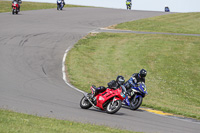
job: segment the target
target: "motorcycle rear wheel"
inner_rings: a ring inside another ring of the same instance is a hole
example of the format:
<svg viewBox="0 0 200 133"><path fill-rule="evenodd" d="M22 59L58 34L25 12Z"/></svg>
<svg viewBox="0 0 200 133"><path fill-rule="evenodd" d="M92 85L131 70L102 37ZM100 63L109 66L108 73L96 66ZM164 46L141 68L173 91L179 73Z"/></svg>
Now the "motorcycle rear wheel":
<svg viewBox="0 0 200 133"><path fill-rule="evenodd" d="M115 113L121 108L122 102L123 101L117 100L113 103L113 104L112 106L112 101L109 103L108 104L106 107L106 112L110 114L114 114Z"/></svg>
<svg viewBox="0 0 200 133"><path fill-rule="evenodd" d="M81 99L80 103L80 107L83 109L89 109L92 105L85 96Z"/></svg>
<svg viewBox="0 0 200 133"><path fill-rule="evenodd" d="M141 106L143 99L142 97L139 97L135 99L135 102L134 99L131 100L130 105L130 109L132 110L136 110Z"/></svg>

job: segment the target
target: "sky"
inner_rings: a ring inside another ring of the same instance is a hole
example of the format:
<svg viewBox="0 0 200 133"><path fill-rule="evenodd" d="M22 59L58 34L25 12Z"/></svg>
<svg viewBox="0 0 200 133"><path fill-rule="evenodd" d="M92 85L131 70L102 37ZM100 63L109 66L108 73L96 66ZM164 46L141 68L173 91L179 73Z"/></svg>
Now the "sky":
<svg viewBox="0 0 200 133"><path fill-rule="evenodd" d="M132 10L136 10L155 11L164 11L164 7L167 6L168 6L171 12L200 12L200 0L132 0ZM68 4L78 5L91 6L102 7L111 8L122 9L126 9L126 0L66 0L64 1ZM56 3L56 0L21 0L24 1L41 2Z"/></svg>

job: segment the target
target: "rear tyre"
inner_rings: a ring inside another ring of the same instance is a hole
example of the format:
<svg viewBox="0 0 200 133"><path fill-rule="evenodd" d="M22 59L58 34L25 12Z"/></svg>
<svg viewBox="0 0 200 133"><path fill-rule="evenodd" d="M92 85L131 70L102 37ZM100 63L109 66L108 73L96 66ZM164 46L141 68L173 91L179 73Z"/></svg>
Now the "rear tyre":
<svg viewBox="0 0 200 133"><path fill-rule="evenodd" d="M142 97L139 97L135 99L135 102L132 98L130 105L130 109L132 110L136 110L141 106L143 99Z"/></svg>
<svg viewBox="0 0 200 133"><path fill-rule="evenodd" d="M112 101L109 103L108 104L106 107L106 112L110 114L114 114L115 113L121 108L122 102L123 101L117 100L112 104Z"/></svg>
<svg viewBox="0 0 200 133"><path fill-rule="evenodd" d="M85 96L81 99L80 103L80 107L83 109L89 109L92 105Z"/></svg>

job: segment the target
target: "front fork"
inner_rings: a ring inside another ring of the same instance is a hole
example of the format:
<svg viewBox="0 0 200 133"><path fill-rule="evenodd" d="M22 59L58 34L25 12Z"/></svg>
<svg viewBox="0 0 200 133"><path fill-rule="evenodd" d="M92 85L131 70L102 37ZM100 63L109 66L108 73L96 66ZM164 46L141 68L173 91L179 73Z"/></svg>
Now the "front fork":
<svg viewBox="0 0 200 133"><path fill-rule="evenodd" d="M115 100L115 96L112 101L112 104L110 105L113 105Z"/></svg>
<svg viewBox="0 0 200 133"><path fill-rule="evenodd" d="M137 95L134 95L133 99L133 103L135 103L135 102Z"/></svg>
<svg viewBox="0 0 200 133"><path fill-rule="evenodd" d="M115 101L118 100L114 98L116 97L114 97L111 104L110 108L113 109L117 107L115 107L116 105Z"/></svg>
<svg viewBox="0 0 200 133"><path fill-rule="evenodd" d="M128 98L128 96L126 96L125 100L125 104L128 106L130 106L130 102ZM136 93L134 96L133 94L133 99L130 101L133 101L134 104L137 96Z"/></svg>
<svg viewBox="0 0 200 133"><path fill-rule="evenodd" d="M90 103L94 108L99 109L100 109L100 108L93 104L91 100L88 98L87 93L83 93L85 97Z"/></svg>
<svg viewBox="0 0 200 133"><path fill-rule="evenodd" d="M127 95L125 99L125 104L129 106L130 106L130 103Z"/></svg>

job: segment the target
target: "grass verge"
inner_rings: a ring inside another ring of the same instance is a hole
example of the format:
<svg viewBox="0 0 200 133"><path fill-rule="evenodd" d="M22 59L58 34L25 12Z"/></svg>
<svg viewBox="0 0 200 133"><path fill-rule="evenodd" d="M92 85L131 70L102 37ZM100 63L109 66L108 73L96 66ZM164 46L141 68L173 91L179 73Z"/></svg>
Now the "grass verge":
<svg viewBox="0 0 200 133"><path fill-rule="evenodd" d="M53 133L57 132L62 133L78 133L76 132L83 133L135 133L130 131L117 129L106 127L108 126L99 126L92 124L86 124L75 122L63 120L59 120L51 118L38 117L36 116L18 113L15 113L11 111L5 110L0 110L0 132L3 133L19 132L20 133L38 133L36 132L43 133Z"/></svg>
<svg viewBox="0 0 200 133"><path fill-rule="evenodd" d="M66 61L68 75L71 83L78 88L88 92L90 91L89 87L93 84L97 86L102 85L107 86L107 83L117 77L117 75L123 75L127 81L133 73L138 72L141 68L145 68L148 72L146 83L149 95L144 99L143 104L145 106L176 114L190 117L200 119L200 114L199 110L200 104L200 90L199 92L200 84L199 82L200 78L200 41L199 37L185 36L161 35L144 34L114 33L100 33L96 35L92 34L81 40L69 51Z"/></svg>
<svg viewBox="0 0 200 133"><path fill-rule="evenodd" d="M55 9L57 8L56 1L54 2L56 3L45 3L29 2L22 2L20 10L23 11L29 10L33 10L48 9L55 8ZM12 7L11 9L12 2L10 1L0 1L0 13L5 12L10 12L12 11ZM65 7L80 7L82 6L70 5L67 4L63 7L67 8Z"/></svg>
<svg viewBox="0 0 200 133"><path fill-rule="evenodd" d="M149 18L133 21L128 22L119 24L120 25L115 26L116 29L121 29L137 31L157 32L163 32L176 33L195 34L200 34L200 25L199 27L200 19L200 13L198 12L196 13L180 13L164 15L155 17Z"/></svg>

